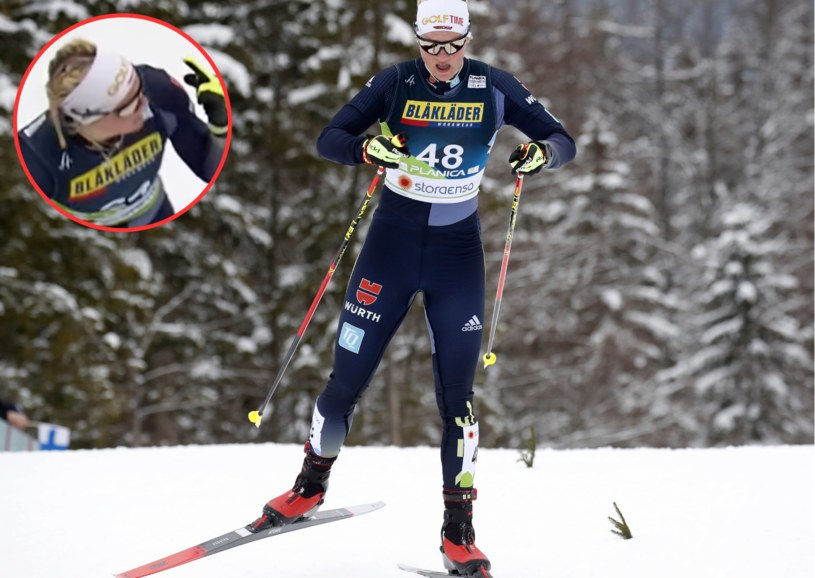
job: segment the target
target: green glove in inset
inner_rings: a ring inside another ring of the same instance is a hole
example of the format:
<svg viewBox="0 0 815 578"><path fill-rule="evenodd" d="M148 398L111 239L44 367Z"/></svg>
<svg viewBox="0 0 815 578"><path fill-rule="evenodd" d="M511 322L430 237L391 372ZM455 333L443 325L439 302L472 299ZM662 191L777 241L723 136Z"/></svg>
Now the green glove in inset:
<svg viewBox="0 0 815 578"><path fill-rule="evenodd" d="M216 136L225 136L228 130L228 116L223 89L216 75L208 72L201 67L196 60L186 56L183 60L194 72L184 76L185 83L195 88L198 103L202 105L208 117L208 125L211 133Z"/></svg>

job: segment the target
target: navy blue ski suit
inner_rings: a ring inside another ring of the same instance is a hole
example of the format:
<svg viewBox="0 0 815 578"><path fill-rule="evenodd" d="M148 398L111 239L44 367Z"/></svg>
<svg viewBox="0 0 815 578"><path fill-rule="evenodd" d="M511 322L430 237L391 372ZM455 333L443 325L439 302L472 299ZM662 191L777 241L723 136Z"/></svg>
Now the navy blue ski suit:
<svg viewBox="0 0 815 578"><path fill-rule="evenodd" d="M555 169L572 160L576 152L574 142L562 126L514 76L476 60L465 59L463 68L453 83L434 83L420 58L397 65L376 74L356 96L338 112L317 140L318 152L327 159L349 165L362 164L363 133L377 121L393 133L407 133L409 147L416 160L403 171L389 171L378 206L348 286L338 326L333 372L315 407L310 440L314 452L325 457L337 456L351 425L355 406L370 382L388 344L419 292L423 294L428 329L430 333L437 405L443 422L441 452L444 488L453 490L472 488L478 440L478 425L473 406L473 385L484 327L485 267L477 204L478 180L472 176L482 173L497 130L507 123L518 128L532 140L545 141L552 156L546 168Z"/></svg>

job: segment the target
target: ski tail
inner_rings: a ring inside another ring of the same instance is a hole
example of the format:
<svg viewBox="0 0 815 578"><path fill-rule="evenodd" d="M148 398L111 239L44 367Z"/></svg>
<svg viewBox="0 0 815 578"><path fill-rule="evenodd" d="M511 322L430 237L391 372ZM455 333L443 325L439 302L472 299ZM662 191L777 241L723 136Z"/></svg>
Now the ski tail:
<svg viewBox="0 0 815 578"><path fill-rule="evenodd" d="M167 569L173 568L204 557L208 555L208 551L202 545L198 545L193 547L183 550L171 555L149 563L143 566L115 575L115 578L140 578L160 572Z"/></svg>

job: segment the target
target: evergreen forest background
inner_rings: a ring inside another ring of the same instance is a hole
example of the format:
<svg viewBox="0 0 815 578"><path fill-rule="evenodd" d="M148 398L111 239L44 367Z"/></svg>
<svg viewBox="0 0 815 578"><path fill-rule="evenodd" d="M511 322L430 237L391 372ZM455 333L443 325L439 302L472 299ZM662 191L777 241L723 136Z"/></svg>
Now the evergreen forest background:
<svg viewBox="0 0 815 578"><path fill-rule="evenodd" d="M306 440L314 401L330 373L336 321L364 225L331 284L259 432L245 418L264 396L373 174L369 167L343 167L317 158L314 142L329 119L378 70L418 54L411 37L414 1L313 0L70 2L0 0L0 378L0 397L22 403L31 418L72 427L74 447ZM539 444L551 447L705 446L813 443L813 5L799 0L491 0L470 1L474 36L469 55L514 73L562 121L578 142L578 159L563 170L525 181L495 349L499 362L475 379L483 446L522 447L534 427ZM196 207L169 225L141 233L113 234L80 227L50 209L28 183L15 152L11 120L15 93L28 64L52 36L90 16L127 11L157 17L187 31L215 57L230 90L234 126L228 160L216 185ZM426 328L419 299L387 353L359 409L348 444L436 445L440 434ZM505 158L524 136L512 129L500 132L479 200L486 247L489 319L499 270L513 183Z"/></svg>

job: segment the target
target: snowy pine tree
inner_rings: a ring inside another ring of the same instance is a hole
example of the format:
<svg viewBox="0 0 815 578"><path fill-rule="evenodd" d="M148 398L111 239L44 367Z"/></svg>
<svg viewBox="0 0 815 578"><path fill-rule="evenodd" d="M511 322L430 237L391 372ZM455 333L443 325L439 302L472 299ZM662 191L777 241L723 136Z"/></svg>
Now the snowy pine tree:
<svg viewBox="0 0 815 578"><path fill-rule="evenodd" d="M740 19L730 22L707 75L716 78L713 93L719 104L715 121L715 152L716 162L706 164L711 185L703 232L710 232L691 252L697 263L697 274L690 269L682 281L690 300L688 337L676 367L661 376L676 383L676 397L683 397L682 379L687 379L694 392L683 401L694 406L702 401L702 414L687 408L689 439L698 444L805 442L812 439L812 421L800 418L812 405L812 130L801 119L812 118L811 101L799 87L812 85L811 25L811 9L792 2L771 3L756 1L739 6Z"/></svg>
<svg viewBox="0 0 815 578"><path fill-rule="evenodd" d="M794 310L799 286L796 277L784 271L783 260L786 244L783 238L767 239L766 235L772 224L755 207L739 203L723 215L723 230L717 239L695 251L696 257L705 264L695 303L693 334L688 344L694 344L691 353L672 369L661 374L661 380L690 384L694 393L686 401L704 409L698 413L695 445L720 445L750 442L779 443L792 438L805 442L814 434L811 425L794 419L808 404L807 391L795 385L812 373L812 354L801 344L812 328L803 327L789 312Z"/></svg>

